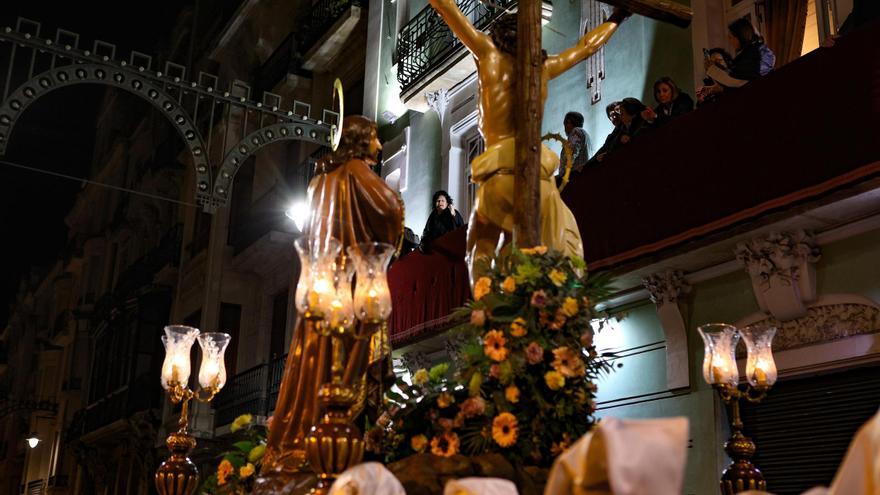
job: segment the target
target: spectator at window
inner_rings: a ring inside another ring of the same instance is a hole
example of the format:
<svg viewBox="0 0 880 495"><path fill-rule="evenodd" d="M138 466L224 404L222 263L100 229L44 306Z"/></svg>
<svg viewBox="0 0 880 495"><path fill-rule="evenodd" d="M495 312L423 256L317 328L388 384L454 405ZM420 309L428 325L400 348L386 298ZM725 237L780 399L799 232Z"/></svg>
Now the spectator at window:
<svg viewBox="0 0 880 495"><path fill-rule="evenodd" d="M423 250L428 247L432 241L464 224L462 216L453 206L453 200L446 191L440 190L434 193L432 200L434 207L426 223L421 240L421 246Z"/></svg>
<svg viewBox="0 0 880 495"><path fill-rule="evenodd" d="M612 131L607 137L603 145L589 161L588 165L593 166L603 161L609 151L616 146L621 133L620 102L613 102L606 106L606 115L614 127Z"/></svg>
<svg viewBox="0 0 880 495"><path fill-rule="evenodd" d="M735 50L736 55L730 64L727 71L722 70L710 58L704 61L708 76L712 78L714 84L701 88L697 98L704 98L713 94L721 93L727 89L738 88L753 80L765 75L771 71L775 64L775 55L766 45L749 20L745 17L735 21L728 26L728 37Z"/></svg>
<svg viewBox="0 0 880 495"><path fill-rule="evenodd" d="M578 112L568 112L565 116L563 121L564 129L572 151L572 170L575 172L581 172L588 160L589 152L589 139L583 127L584 122L584 118L582 114ZM559 172L564 173L566 164L564 152L563 155L563 167Z"/></svg>
<svg viewBox="0 0 880 495"><path fill-rule="evenodd" d="M643 118L649 123L655 126L660 126L665 124L670 121L675 117L693 110L694 103L690 96L680 90L673 80L669 77L665 76L657 80L654 84L653 88L654 96L657 106L652 109L649 106L643 113Z"/></svg>

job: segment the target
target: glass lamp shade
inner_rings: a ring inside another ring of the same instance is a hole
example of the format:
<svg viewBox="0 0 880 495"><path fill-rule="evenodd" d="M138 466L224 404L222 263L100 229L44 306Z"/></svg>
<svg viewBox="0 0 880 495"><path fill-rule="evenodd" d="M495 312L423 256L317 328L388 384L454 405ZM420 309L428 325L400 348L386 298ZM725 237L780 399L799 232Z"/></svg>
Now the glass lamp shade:
<svg viewBox="0 0 880 495"><path fill-rule="evenodd" d="M777 370L771 348L773 338L777 330L774 326L756 326L741 328L740 333L747 347L747 357L746 374L750 384L755 387L769 387L776 383L777 377Z"/></svg>
<svg viewBox="0 0 880 495"><path fill-rule="evenodd" d="M739 374L736 363L735 352L740 336L736 328L727 324L709 324L698 327L698 331L704 342L703 378L709 385L724 385L737 386L739 379Z"/></svg>
<svg viewBox="0 0 880 495"><path fill-rule="evenodd" d="M335 263L341 251L341 244L337 240L330 238L322 242L318 238L303 236L294 243L301 263L301 270L295 295L296 308L300 314L310 313L322 317L331 310L331 304L334 294Z"/></svg>
<svg viewBox="0 0 880 495"><path fill-rule="evenodd" d="M334 265L334 284L332 298L330 302L330 308L326 315L327 324L329 331L342 334L354 326L355 318L353 304L351 279L354 273L354 268L351 260L345 259Z"/></svg>
<svg viewBox="0 0 880 495"><path fill-rule="evenodd" d="M354 308L356 317L363 322L375 323L386 320L390 315L392 309L390 291L388 286L386 274L389 261L396 249L392 246L384 243L362 243L348 248L348 252L355 265L357 276L354 298Z"/></svg>
<svg viewBox="0 0 880 495"><path fill-rule="evenodd" d="M193 344L200 332L197 328L181 325L169 325L164 328L166 335L161 337L165 350L165 357L162 368L161 377L162 386L167 390L173 388L174 384L187 387L191 371L190 351Z"/></svg>
<svg viewBox="0 0 880 495"><path fill-rule="evenodd" d="M202 361L198 376L199 384L202 389L213 389L217 392L226 384L227 376L225 365L225 351L230 341L231 337L229 334L217 332L199 334L198 341L202 351Z"/></svg>

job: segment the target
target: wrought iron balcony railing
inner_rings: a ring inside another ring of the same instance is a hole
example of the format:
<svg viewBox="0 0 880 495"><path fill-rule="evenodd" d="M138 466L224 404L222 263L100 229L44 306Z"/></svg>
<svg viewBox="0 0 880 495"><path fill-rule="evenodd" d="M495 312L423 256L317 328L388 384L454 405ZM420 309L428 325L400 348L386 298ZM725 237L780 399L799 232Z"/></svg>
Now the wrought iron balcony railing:
<svg viewBox="0 0 880 495"><path fill-rule="evenodd" d="M349 8L354 6L367 8L367 0L318 0L313 2L309 13L305 28L301 32L301 46L304 52L308 51L333 25Z"/></svg>
<svg viewBox="0 0 880 495"><path fill-rule="evenodd" d="M457 55L464 47L430 5L423 9L401 29L397 39L395 54L395 61L398 65L397 76L401 89L405 93L414 86L424 77ZM491 7L479 0L458 0L458 6L476 28L482 30L488 29L504 11L517 3L515 0L500 0Z"/></svg>
<svg viewBox="0 0 880 495"><path fill-rule="evenodd" d="M247 413L262 416L269 416L274 409L287 356L286 354L268 363L258 365L235 375L228 383L212 403L216 409L215 420L215 427L230 424L237 416Z"/></svg>

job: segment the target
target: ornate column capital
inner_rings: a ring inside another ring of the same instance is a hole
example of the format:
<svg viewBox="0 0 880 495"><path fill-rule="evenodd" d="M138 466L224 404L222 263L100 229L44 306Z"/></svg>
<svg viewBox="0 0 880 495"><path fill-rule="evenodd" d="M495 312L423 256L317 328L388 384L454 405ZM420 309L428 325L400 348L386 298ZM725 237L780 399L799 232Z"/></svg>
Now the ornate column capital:
<svg viewBox="0 0 880 495"><path fill-rule="evenodd" d="M683 271L678 270L669 270L653 274L643 279L643 285L649 292L651 301L657 306L667 303L677 303L680 297L690 292L691 288L690 284L685 280Z"/></svg>
<svg viewBox="0 0 880 495"><path fill-rule="evenodd" d="M449 100L448 92L446 88L439 88L438 90L431 92L426 92L425 97L429 107L437 113L442 123Z"/></svg>

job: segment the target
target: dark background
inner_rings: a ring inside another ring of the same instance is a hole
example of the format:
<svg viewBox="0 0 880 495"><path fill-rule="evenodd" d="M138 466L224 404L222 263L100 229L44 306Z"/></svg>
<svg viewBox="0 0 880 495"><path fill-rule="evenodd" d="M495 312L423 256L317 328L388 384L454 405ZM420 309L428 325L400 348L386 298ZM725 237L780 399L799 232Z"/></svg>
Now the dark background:
<svg viewBox="0 0 880 495"><path fill-rule="evenodd" d="M3 237L3 250L0 254L0 328L5 326L22 277L37 269L50 267L67 244L67 228L63 220L82 185L80 182L15 168L0 162L0 225ZM193 7L191 1L155 0L148 2L115 1L61 2L8 1L0 2L0 28L15 27L17 17L23 17L42 23L40 37L54 39L57 27L80 34L80 48L91 48L95 39L117 44L116 59L127 59L133 49L156 57L182 11ZM82 85L58 90L41 97L28 108L15 125L6 153L0 160L88 179L94 145L97 109L108 88L94 85ZM8 60L11 45L0 42L0 63ZM132 110L143 112L145 105ZM185 65L186 60L173 60ZM6 64L1 75L5 78Z"/></svg>

